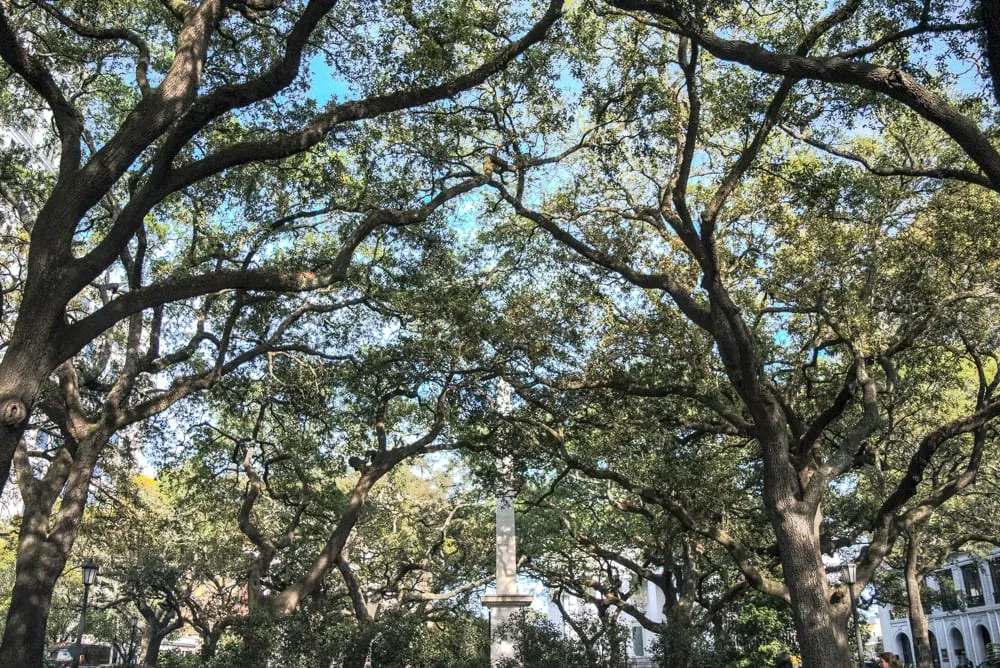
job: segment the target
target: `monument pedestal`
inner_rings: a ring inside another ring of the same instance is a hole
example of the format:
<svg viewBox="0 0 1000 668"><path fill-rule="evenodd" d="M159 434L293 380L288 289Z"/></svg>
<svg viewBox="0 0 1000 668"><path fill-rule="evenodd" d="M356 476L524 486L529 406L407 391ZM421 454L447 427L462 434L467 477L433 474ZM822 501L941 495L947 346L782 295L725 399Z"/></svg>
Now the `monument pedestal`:
<svg viewBox="0 0 1000 668"><path fill-rule="evenodd" d="M531 605L534 597L530 595L511 594L483 595L480 600L490 611L491 663L495 667L501 660L513 658L515 654L515 647L511 640L500 637L500 631L518 610Z"/></svg>

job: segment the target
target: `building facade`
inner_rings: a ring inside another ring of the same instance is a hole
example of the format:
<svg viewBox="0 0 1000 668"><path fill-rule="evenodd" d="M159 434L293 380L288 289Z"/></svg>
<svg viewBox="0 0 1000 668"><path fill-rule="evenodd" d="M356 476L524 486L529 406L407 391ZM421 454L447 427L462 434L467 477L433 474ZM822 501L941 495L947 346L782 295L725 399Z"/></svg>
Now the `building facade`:
<svg viewBox="0 0 1000 668"><path fill-rule="evenodd" d="M935 592L934 598L926 601L924 607L928 622L929 638L936 668L959 668L970 665L976 666L987 660L987 646L1000 640L1000 553L995 553L987 559L965 554L952 557L946 566L927 577L927 587ZM898 655L907 663L914 662L914 643L906 609L887 606L879 608L879 617L885 649Z"/></svg>
<svg viewBox="0 0 1000 668"><path fill-rule="evenodd" d="M647 668L653 666L652 655L658 641L656 635L643 627L638 620L623 611L618 621L625 625L628 632L626 649L630 665L634 668ZM631 601L647 618L655 623L661 623L663 618L664 593L657 585L645 579L640 587L632 593ZM568 615L578 618L594 613L590 604L578 598L563 593L561 602ZM550 598L555 595L551 590L546 592L548 620L563 630L564 635L575 635L559 608ZM624 588L628 588L629 573L623 571Z"/></svg>

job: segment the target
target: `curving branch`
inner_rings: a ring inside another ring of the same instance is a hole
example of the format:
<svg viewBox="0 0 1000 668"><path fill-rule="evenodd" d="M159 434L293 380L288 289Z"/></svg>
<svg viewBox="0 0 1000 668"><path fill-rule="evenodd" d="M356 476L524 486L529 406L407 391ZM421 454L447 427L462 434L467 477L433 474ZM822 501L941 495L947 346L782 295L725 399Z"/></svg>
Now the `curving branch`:
<svg viewBox="0 0 1000 668"><path fill-rule="evenodd" d="M502 70L530 47L539 42L562 13L563 0L550 0L547 10L541 19L520 39L503 48L492 58L476 68L439 84L416 89L404 89L388 94L340 104L317 116L301 130L268 139L243 142L227 147L192 163L170 170L164 192L173 192L224 170L254 161L281 159L306 150L318 144L336 127L349 122L366 119L419 106L450 97L479 84Z"/></svg>
<svg viewBox="0 0 1000 668"><path fill-rule="evenodd" d="M715 397L702 393L695 386L678 384L656 385L643 385L625 380L585 380L560 381L544 383L559 389L570 390L610 389L636 397L661 398L674 396L690 399L715 413L732 426L733 433L752 438L754 433L753 425L733 409Z"/></svg>
<svg viewBox="0 0 1000 668"><path fill-rule="evenodd" d="M103 40L116 40L128 42L135 47L138 53L135 72L136 82L143 95L149 94L150 90L148 78L148 70L151 57L149 48L145 41L135 32L124 28L104 27L99 27L86 24L69 16L44 0L40 0L37 4L63 25L82 37Z"/></svg>
<svg viewBox="0 0 1000 668"><path fill-rule="evenodd" d="M860 58L873 54L888 45L919 35L952 32L971 32L983 28L983 24L978 22L931 24L924 21L917 25L885 36L867 45L859 47L838 53L838 57L848 59Z"/></svg>
<svg viewBox="0 0 1000 668"><path fill-rule="evenodd" d="M879 167L873 164L862 155L843 149L796 131L789 127L783 125L779 128L788 135L813 147L840 158L858 163L869 172L877 176L899 176L943 180L947 179L961 181L978 185L988 188L992 187L990 180L980 173L962 169L942 167Z"/></svg>
<svg viewBox="0 0 1000 668"><path fill-rule="evenodd" d="M637 271L626 263L595 248L564 229L551 217L543 213L526 207L521 200L510 193L503 185L494 181L490 183L512 207L516 213L532 222L581 256L597 265L616 273L630 283L640 288L661 290L669 294L681 311L697 325L709 333L713 332L713 325L710 313L693 297L694 288L682 284L667 274L648 274Z"/></svg>
<svg viewBox="0 0 1000 668"><path fill-rule="evenodd" d="M306 303L300 306L284 317L264 340L228 360L224 359L228 349L228 337L225 333L220 342L215 366L205 371L175 379L170 386L160 394L130 407L120 409L114 412L115 425L119 428L132 424L162 412L182 399L213 386L223 377L243 365L274 350L291 327L307 314L318 313L328 313L362 303L361 298L330 304L318 304ZM238 300L233 308L227 321L226 330L231 329L234 320L240 313L240 304Z"/></svg>
<svg viewBox="0 0 1000 668"><path fill-rule="evenodd" d="M370 212L346 237L340 249L333 258L314 270L284 272L269 270L229 270L197 275L180 275L121 295L88 316L68 326L55 355L59 358L68 358L75 354L96 337L122 319L134 313L174 301L229 290L284 292L302 292L320 289L344 281L354 252L375 230L384 227L402 227L421 223L449 201L478 187L482 183L480 178L466 180L443 190L420 207L407 210L378 210Z"/></svg>
<svg viewBox="0 0 1000 668"><path fill-rule="evenodd" d="M626 10L650 13L665 19L664 27L695 41L719 60L740 63L760 72L794 78L814 80L832 84L846 84L879 93L898 101L941 129L960 146L984 173L992 189L1000 192L1000 153L974 122L933 91L923 86L912 76L904 71L840 57L814 57L772 51L757 44L744 41L727 39L706 29L685 12L680 4L658 0L608 0L613 6Z"/></svg>
<svg viewBox="0 0 1000 668"><path fill-rule="evenodd" d="M798 80L794 75L785 75L764 113L763 118L747 148L742 151L738 159L728 170L702 213L701 243L710 251L713 247L713 234L721 210L759 155L772 131L779 122L784 105ZM823 35L836 26L849 19L861 5L861 0L851 0L811 27L795 51L795 55L802 57L807 55ZM712 267L714 272L714 256Z"/></svg>
<svg viewBox="0 0 1000 668"><path fill-rule="evenodd" d="M81 157L81 139L84 128L83 116L61 90L51 73L40 60L29 53L21 43L18 35L11 23L9 15L10 4L3 1L0 5L0 57L37 93L43 98L51 111L60 138L61 150L59 173L60 182L66 179L79 168Z"/></svg>
<svg viewBox="0 0 1000 668"><path fill-rule="evenodd" d="M859 566L859 582L870 577L875 569L888 552L899 531L915 524L928 517L932 509L971 483L974 478L968 479L969 467L957 478L950 479L934 490L925 502L900 515L906 503L916 496L918 487L939 448L950 440L963 434L975 433L1000 415L1000 400L992 400L979 408L975 413L957 418L936 428L921 439L907 466L896 488L882 504L871 526L872 538L869 548L864 551ZM976 436L970 463L977 469L986 438Z"/></svg>
<svg viewBox="0 0 1000 668"><path fill-rule="evenodd" d="M647 502L662 508L677 520L685 530L705 537L717 543L730 555L739 571L752 586L764 593L786 601L790 601L787 587L782 583L769 577L754 565L752 558L738 538L718 526L701 526L683 505L669 495L657 489L637 485L629 478L612 470L591 465L569 453L565 446L564 438L559 431L541 423L532 423L552 436L560 450L560 456L566 464L594 479L609 481L630 492Z"/></svg>
<svg viewBox="0 0 1000 668"><path fill-rule="evenodd" d="M60 180L38 218L36 232L44 232L47 241L58 245L57 253L69 257L73 234L82 217L105 196L111 187L135 161L141 153L181 116L195 98L207 56L209 42L224 14L226 2L222 0L207 0L189 13L177 39L174 58L161 84L144 96L116 133L74 174L71 182ZM97 276L99 271L85 278L76 277L77 289ZM117 246L105 264L113 262L125 242ZM33 234L32 252L35 252L37 234Z"/></svg>

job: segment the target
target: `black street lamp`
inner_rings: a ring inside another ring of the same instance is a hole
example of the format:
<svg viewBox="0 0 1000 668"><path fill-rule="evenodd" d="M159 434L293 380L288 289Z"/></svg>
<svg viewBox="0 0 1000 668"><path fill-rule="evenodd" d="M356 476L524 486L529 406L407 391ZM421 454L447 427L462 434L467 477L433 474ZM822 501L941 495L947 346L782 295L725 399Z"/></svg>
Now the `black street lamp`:
<svg viewBox="0 0 1000 668"><path fill-rule="evenodd" d="M854 585L857 580L857 565L851 561L844 566L844 577L848 584L853 617L856 634L856 638L858 655L858 664L860 668L864 668L863 645L862 637L858 614L854 590Z"/></svg>
<svg viewBox="0 0 1000 668"><path fill-rule="evenodd" d="M96 580L99 568L99 565L92 560L88 558L83 563L81 567L83 583L85 588L83 598L81 615L76 646L73 656L72 668L79 668L82 651L83 638L88 600L89 592L89 588Z"/></svg>
<svg viewBox="0 0 1000 668"><path fill-rule="evenodd" d="M130 668L135 665L136 659L136 638L138 619L137 615L131 615L131 636L128 656L127 659L127 664Z"/></svg>

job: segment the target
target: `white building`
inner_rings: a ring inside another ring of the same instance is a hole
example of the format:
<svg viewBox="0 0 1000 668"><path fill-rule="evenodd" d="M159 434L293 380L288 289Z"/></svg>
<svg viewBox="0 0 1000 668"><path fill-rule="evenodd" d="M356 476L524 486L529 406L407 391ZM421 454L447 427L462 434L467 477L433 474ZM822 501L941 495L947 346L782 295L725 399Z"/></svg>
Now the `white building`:
<svg viewBox="0 0 1000 668"><path fill-rule="evenodd" d="M975 667L987 659L987 645L1000 641L1000 553L986 559L966 554L960 554L950 558L946 566L927 578L928 588L944 592L941 605L925 608L928 624L931 647L937 668L957 668L970 661ZM878 609L885 649L902 657L905 663L914 661L914 647L907 611L888 606ZM947 595L953 588L955 596Z"/></svg>
<svg viewBox="0 0 1000 668"><path fill-rule="evenodd" d="M635 668L645 668L652 665L651 655L657 643L656 635L645 629L633 616L623 612L618 620L628 628L628 641L627 652L631 666ZM660 623L663 619L662 612L665 600L664 592L656 585L649 581L644 581L643 587L632 593L630 600L651 622ZM567 614L575 618L583 617L594 614L593 608L586 602L576 597L564 594L561 603ZM567 622L559 608L551 599L552 594L551 589L548 593L550 598L547 609L547 616L550 622L563 629L563 634L574 634L573 630ZM622 571L623 588L627 590L629 573Z"/></svg>
<svg viewBox="0 0 1000 668"><path fill-rule="evenodd" d="M58 158L56 149L53 143L54 134L50 126L51 122L51 114L48 110L40 111L26 110L24 114L24 122L22 127L0 127L0 149L7 149L11 147L20 147L27 150L30 162L30 167L52 173L56 171Z"/></svg>

